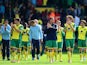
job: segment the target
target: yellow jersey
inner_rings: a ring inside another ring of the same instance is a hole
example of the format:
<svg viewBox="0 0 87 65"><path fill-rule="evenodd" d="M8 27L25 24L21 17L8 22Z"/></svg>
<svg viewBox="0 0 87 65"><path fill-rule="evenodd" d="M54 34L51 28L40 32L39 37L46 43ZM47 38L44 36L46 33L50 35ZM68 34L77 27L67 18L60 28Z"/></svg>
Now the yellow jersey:
<svg viewBox="0 0 87 65"><path fill-rule="evenodd" d="M10 38L15 39L19 39L20 37L20 32L17 32L13 27L12 32L12 37ZM19 25L14 24L15 28L22 31L23 27L20 23Z"/></svg>
<svg viewBox="0 0 87 65"><path fill-rule="evenodd" d="M24 29L22 31L22 41L24 42L28 42L29 40L29 33L30 29L28 28Z"/></svg>
<svg viewBox="0 0 87 65"><path fill-rule="evenodd" d="M74 39L74 34L75 34L70 26L70 25L66 24L63 26L65 26L65 30L66 30L65 34L65 38L68 39ZM75 29L75 24L73 23L72 22L71 26Z"/></svg>
<svg viewBox="0 0 87 65"><path fill-rule="evenodd" d="M86 40L87 31L87 27L85 26L86 27L79 26L78 29L78 39L82 40Z"/></svg>
<svg viewBox="0 0 87 65"><path fill-rule="evenodd" d="M57 42L63 42L64 30L64 28L62 26L61 29L58 31L57 29Z"/></svg>

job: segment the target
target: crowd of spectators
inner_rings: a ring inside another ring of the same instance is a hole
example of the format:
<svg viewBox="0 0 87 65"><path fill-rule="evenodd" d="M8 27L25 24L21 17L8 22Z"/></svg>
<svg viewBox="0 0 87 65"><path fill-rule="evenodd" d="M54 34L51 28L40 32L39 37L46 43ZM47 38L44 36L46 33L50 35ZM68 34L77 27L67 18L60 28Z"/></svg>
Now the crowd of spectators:
<svg viewBox="0 0 87 65"><path fill-rule="evenodd" d="M87 7L85 3L84 5L82 1L84 0L1 0L0 1L0 22L2 22L4 18L8 19L11 23L13 21L15 17L20 17L21 19L21 23L26 22L27 22L32 19L38 19L42 21L43 25L46 25L47 22L50 16L51 18L52 16L56 18L57 19L58 19L62 21L62 27L65 22L66 15L68 15L68 14L73 16L74 18L77 17L80 19L85 19L83 18L87 19L86 8ZM49 11L46 9L45 11L41 12L38 11L34 8L36 7L51 7L55 8L55 11ZM86 4L86 0L83 1L85 1Z"/></svg>

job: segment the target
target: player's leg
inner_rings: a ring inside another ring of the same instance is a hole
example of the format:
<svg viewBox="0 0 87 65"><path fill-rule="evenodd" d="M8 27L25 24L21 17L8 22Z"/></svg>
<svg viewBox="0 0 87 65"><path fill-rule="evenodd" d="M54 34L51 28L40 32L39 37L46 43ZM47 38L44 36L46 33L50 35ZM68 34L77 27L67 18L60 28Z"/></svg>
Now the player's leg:
<svg viewBox="0 0 87 65"><path fill-rule="evenodd" d="M75 41L76 40L72 39L70 41L70 47L71 57L71 61L72 59L73 51L74 47Z"/></svg>
<svg viewBox="0 0 87 65"><path fill-rule="evenodd" d="M70 44L70 40L68 39L66 39L66 45L68 57L68 62L71 63L72 62L71 57L71 51Z"/></svg>
<svg viewBox="0 0 87 65"><path fill-rule="evenodd" d="M80 56L80 60L82 63L83 59L82 48L82 40L78 40L78 45Z"/></svg>
<svg viewBox="0 0 87 65"><path fill-rule="evenodd" d="M59 54L59 58L60 62L64 61L62 59L62 53L63 43L61 41L59 44L58 42L58 46L59 50L58 48Z"/></svg>
<svg viewBox="0 0 87 65"><path fill-rule="evenodd" d="M53 44L52 40L47 40L49 41L46 41L47 53L46 51L47 54L47 58L50 60L48 61L52 63L53 59L52 60L54 51L53 47L52 42Z"/></svg>
<svg viewBox="0 0 87 65"><path fill-rule="evenodd" d="M87 48L84 48L83 57L84 62L86 60L86 56Z"/></svg>
<svg viewBox="0 0 87 65"><path fill-rule="evenodd" d="M21 55L22 57L20 58L26 60L26 56L27 48L27 43L23 41L22 40L21 49Z"/></svg>
<svg viewBox="0 0 87 65"><path fill-rule="evenodd" d="M52 42L52 45L50 55L51 61L50 62L52 63L56 60L54 59L56 52L55 52L57 49L57 44L55 40L50 41Z"/></svg>
<svg viewBox="0 0 87 65"><path fill-rule="evenodd" d="M31 46L30 42L28 42L27 47L27 55L28 57L26 58L29 58L32 51L31 50Z"/></svg>
<svg viewBox="0 0 87 65"><path fill-rule="evenodd" d="M58 52L59 48L58 45L59 47L58 41L56 45L57 48L57 50L56 48L54 55L55 53L55 61L59 60L58 59L57 57L58 57L59 50Z"/></svg>
<svg viewBox="0 0 87 65"><path fill-rule="evenodd" d="M35 50L36 44L35 40L32 40L31 49L32 47L32 60L35 60Z"/></svg>
<svg viewBox="0 0 87 65"><path fill-rule="evenodd" d="M7 59L9 62L10 58L10 40L6 40L6 53Z"/></svg>
<svg viewBox="0 0 87 65"><path fill-rule="evenodd" d="M86 59L86 55L87 49L86 42L87 41L83 40L83 50L84 48L83 57L84 62Z"/></svg>
<svg viewBox="0 0 87 65"><path fill-rule="evenodd" d="M24 58L24 42L22 40L21 49L21 60L25 59Z"/></svg>
<svg viewBox="0 0 87 65"><path fill-rule="evenodd" d="M45 47L45 51L47 58L48 60L49 58L49 53L48 49L49 51L48 47Z"/></svg>
<svg viewBox="0 0 87 65"><path fill-rule="evenodd" d="M17 61L19 64L21 57L21 48L18 48L17 51Z"/></svg>
<svg viewBox="0 0 87 65"><path fill-rule="evenodd" d="M82 48L79 48L80 56L80 60L82 63L83 59Z"/></svg>
<svg viewBox="0 0 87 65"><path fill-rule="evenodd" d="M36 45L37 53L36 51L37 56L37 60L39 60L40 56L40 41L38 40L36 41Z"/></svg>
<svg viewBox="0 0 87 65"><path fill-rule="evenodd" d="M70 41L71 51L72 56L73 55L73 51L75 42L75 39L71 39Z"/></svg>
<svg viewBox="0 0 87 65"><path fill-rule="evenodd" d="M17 54L16 56L17 49L15 47L11 47L11 62L14 62L12 63L16 62L16 58Z"/></svg>
<svg viewBox="0 0 87 65"><path fill-rule="evenodd" d="M24 45L23 49L24 47L24 57L26 61L28 58L28 45L27 44L29 43L25 42Z"/></svg>
<svg viewBox="0 0 87 65"><path fill-rule="evenodd" d="M45 51L46 49L46 53L48 60L50 57L50 49L49 48L51 44L50 41L46 41L46 47Z"/></svg>
<svg viewBox="0 0 87 65"><path fill-rule="evenodd" d="M16 40L16 44L17 50L17 61L19 64L21 57L21 41L20 40Z"/></svg>
<svg viewBox="0 0 87 65"><path fill-rule="evenodd" d="M5 40L2 40L2 59L5 60L5 54L6 42Z"/></svg>
<svg viewBox="0 0 87 65"><path fill-rule="evenodd" d="M72 63L72 59L73 51L75 40L74 39L70 39L69 41L70 45L70 49L69 50L71 55L70 56L70 61L68 62Z"/></svg>
<svg viewBox="0 0 87 65"><path fill-rule="evenodd" d="M53 61L53 53L54 51L52 43L53 43L52 40L49 40L48 42L48 46L49 58L49 62L52 63Z"/></svg>
<svg viewBox="0 0 87 65"><path fill-rule="evenodd" d="M71 48L66 49L68 50L68 62L71 63L72 63L72 55Z"/></svg>
<svg viewBox="0 0 87 65"><path fill-rule="evenodd" d="M30 55L32 51L31 50L31 45L29 41L28 44L27 49L28 53L28 57L29 59L29 55Z"/></svg>
<svg viewBox="0 0 87 65"><path fill-rule="evenodd" d="M11 62L13 62L13 63L17 61L16 58L17 54L16 41L17 40L12 39L11 42Z"/></svg>
<svg viewBox="0 0 87 65"><path fill-rule="evenodd" d="M54 48L51 48L50 51L50 63L53 63L55 61L54 58Z"/></svg>

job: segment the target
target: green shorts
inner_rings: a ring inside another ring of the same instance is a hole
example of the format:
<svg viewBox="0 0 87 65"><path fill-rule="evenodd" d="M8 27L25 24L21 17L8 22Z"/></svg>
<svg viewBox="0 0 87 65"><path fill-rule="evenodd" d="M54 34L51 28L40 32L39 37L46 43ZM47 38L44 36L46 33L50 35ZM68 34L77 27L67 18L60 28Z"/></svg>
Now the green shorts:
<svg viewBox="0 0 87 65"><path fill-rule="evenodd" d="M65 40L66 46L66 48L74 48L74 46L75 40L73 39L67 39Z"/></svg>
<svg viewBox="0 0 87 65"><path fill-rule="evenodd" d="M28 42L22 42L22 47L30 47L30 43Z"/></svg>
<svg viewBox="0 0 87 65"><path fill-rule="evenodd" d="M58 49L62 49L63 47L63 42L57 42L57 47Z"/></svg>
<svg viewBox="0 0 87 65"><path fill-rule="evenodd" d="M13 47L20 48L21 46L20 40L18 39L12 39L11 42L11 47Z"/></svg>
<svg viewBox="0 0 87 65"><path fill-rule="evenodd" d="M78 48L86 48L87 47L86 42L86 40L80 40L79 38L78 43Z"/></svg>
<svg viewBox="0 0 87 65"><path fill-rule="evenodd" d="M57 48L57 45L56 40L49 40L47 41L46 42L46 47L49 48Z"/></svg>

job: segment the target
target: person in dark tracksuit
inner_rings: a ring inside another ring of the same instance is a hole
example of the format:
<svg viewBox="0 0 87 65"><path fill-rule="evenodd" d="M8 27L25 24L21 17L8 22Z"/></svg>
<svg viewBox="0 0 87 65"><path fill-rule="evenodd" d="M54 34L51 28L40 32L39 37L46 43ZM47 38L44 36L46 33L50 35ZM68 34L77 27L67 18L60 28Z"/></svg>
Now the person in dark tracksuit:
<svg viewBox="0 0 87 65"><path fill-rule="evenodd" d="M9 24L8 25L8 20L5 20L4 23L1 28L0 32L2 35L2 59L5 60L5 56L7 56L7 60L10 60L10 43L9 45L10 38L11 28Z"/></svg>
<svg viewBox="0 0 87 65"><path fill-rule="evenodd" d="M35 50L38 50L36 52L37 56L37 60L39 60L40 52L40 43L43 42L43 35L41 26L37 24L33 19L30 24L31 25L30 28L30 38L32 50L32 60L36 59L35 58Z"/></svg>

